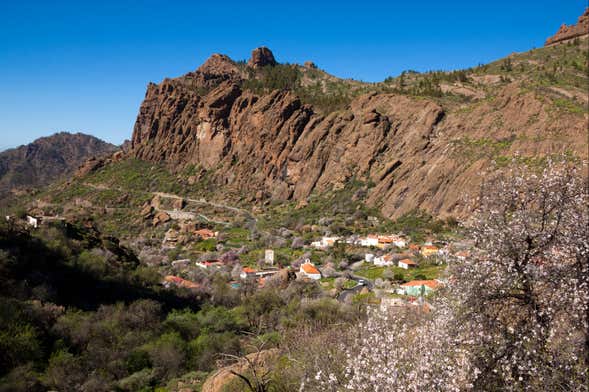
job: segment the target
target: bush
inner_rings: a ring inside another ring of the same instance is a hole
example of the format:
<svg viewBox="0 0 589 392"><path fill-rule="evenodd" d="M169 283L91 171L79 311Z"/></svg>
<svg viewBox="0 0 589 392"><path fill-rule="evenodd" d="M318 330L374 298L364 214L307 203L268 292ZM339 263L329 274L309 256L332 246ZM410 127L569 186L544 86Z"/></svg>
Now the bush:
<svg viewBox="0 0 589 392"><path fill-rule="evenodd" d="M147 345L146 349L149 354L150 360L159 379L164 379L178 375L186 360L186 342L182 339L178 333L171 332L161 335L159 339L154 342Z"/></svg>
<svg viewBox="0 0 589 392"><path fill-rule="evenodd" d="M222 359L221 353L239 355L240 347L239 339L233 332L225 332L223 333L204 333L189 343L188 347L190 355L190 365L199 370L207 371L212 370L215 366L215 360Z"/></svg>

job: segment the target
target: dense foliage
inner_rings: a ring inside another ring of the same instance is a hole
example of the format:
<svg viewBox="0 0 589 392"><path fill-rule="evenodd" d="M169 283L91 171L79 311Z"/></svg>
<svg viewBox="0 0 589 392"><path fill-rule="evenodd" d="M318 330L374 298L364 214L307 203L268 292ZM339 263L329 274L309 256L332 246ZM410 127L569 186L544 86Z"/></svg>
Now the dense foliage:
<svg viewBox="0 0 589 392"><path fill-rule="evenodd" d="M355 312L344 312L336 301L322 297L322 292L315 283L293 282L285 287L270 283L263 291L244 285L242 290L231 289L223 278L211 283L210 295L181 289L165 289L159 285L160 276L149 268L139 266L136 257L113 238L103 236L90 225L59 224L40 229L32 233L19 227L3 225L0 229L0 278L3 284L0 290L0 391L29 391L55 389L62 391L151 390L164 387L178 377L189 374L194 385L203 381L208 373L223 364L227 355L238 357L248 353L248 341L254 336L267 342L270 347L278 345L282 337L302 324L321 329L330 324L353 319Z"/></svg>

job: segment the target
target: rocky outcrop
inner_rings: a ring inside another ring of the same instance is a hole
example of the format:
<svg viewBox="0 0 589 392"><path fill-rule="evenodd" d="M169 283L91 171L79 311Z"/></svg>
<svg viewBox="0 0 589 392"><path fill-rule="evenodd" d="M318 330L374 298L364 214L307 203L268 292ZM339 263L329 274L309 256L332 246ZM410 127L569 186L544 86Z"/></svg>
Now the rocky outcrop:
<svg viewBox="0 0 589 392"><path fill-rule="evenodd" d="M522 90L517 82L496 87L493 99L473 103L460 110L449 110L432 100L401 95L369 93L357 98L344 110L321 115L290 91L271 91L260 96L242 89L237 81L225 80L205 95L187 87L181 77L150 85L135 125L130 153L134 158L165 163L177 167L196 165L206 172L224 193L238 195L247 201L278 200L304 200L312 194L340 188L353 179L370 185L365 200L388 216L394 217L418 208L443 216L464 214L468 209L463 201L465 194L476 190L484 177L480 174L490 168L495 157L509 157L517 152L536 157L572 150L577 155L586 157L587 118L570 113L553 117L550 102Z"/></svg>
<svg viewBox="0 0 589 392"><path fill-rule="evenodd" d="M565 24L561 25L561 26L555 35L547 39L545 43L545 46L553 45L561 42L570 40L575 38L589 35L589 6L582 15L578 19L577 24L571 25L569 26Z"/></svg>
<svg viewBox="0 0 589 392"><path fill-rule="evenodd" d="M163 211L158 211L153 218L152 225L155 226L156 226L161 223L165 223L171 220L170 215Z"/></svg>
<svg viewBox="0 0 589 392"><path fill-rule="evenodd" d="M254 370L259 374L272 367L272 365L279 353L277 349L269 349L246 355L247 356L228 366L221 368L210 374L202 386L201 392L220 392L227 389L225 388L237 379L236 373L239 374L246 374ZM255 370L251 368L255 366Z"/></svg>
<svg viewBox="0 0 589 392"><path fill-rule="evenodd" d="M263 67L269 65L275 65L276 61L273 54L269 48L265 47L260 47L253 50L250 58L248 62L248 66L255 68Z"/></svg>

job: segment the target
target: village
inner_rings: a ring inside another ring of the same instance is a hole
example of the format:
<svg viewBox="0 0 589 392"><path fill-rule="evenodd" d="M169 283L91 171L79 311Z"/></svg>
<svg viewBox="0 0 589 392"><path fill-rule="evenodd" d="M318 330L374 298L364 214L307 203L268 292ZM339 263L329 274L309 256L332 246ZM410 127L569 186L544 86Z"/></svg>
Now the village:
<svg viewBox="0 0 589 392"><path fill-rule="evenodd" d="M413 242L404 234L383 234L374 233L364 236L353 235L345 236L323 236L300 246L301 256L287 264L284 259L277 260L275 249L263 249L263 257L253 262L247 257L241 258L238 252L226 252L220 257L196 260L182 259L172 261L170 272L164 279L163 284L168 287L173 285L198 291L203 289L197 276L230 276L227 286L234 290L260 290L266 287L276 287L294 280L318 285L326 295L346 304L362 303L387 309L398 307L416 306L428 312L432 307L428 299L447 282L445 275L447 265L454 259L464 259L468 256L472 243L456 241L450 242L431 239L418 244ZM219 238L220 232L199 228L198 235L203 241ZM351 262L333 262L333 253L344 251ZM199 273L189 273L195 266ZM196 277L192 281L187 276Z"/></svg>
<svg viewBox="0 0 589 392"><path fill-rule="evenodd" d="M401 233L370 233L363 236L352 234L345 236L325 235L306 241L297 238L292 244L296 251L292 260L282 257L277 257L277 253L284 253L285 246L279 248L251 249L246 253L243 248L218 252L227 233L196 224L184 222L181 226L168 228L163 236L162 247L171 251L182 245L196 245L205 252L199 252L192 257L169 259L158 266L163 277L161 284L165 287L175 287L198 293L207 292L206 283L217 277L226 280L226 286L232 290L260 290L266 287L275 287L294 280L318 285L326 296L334 298L343 303L351 304L360 302L386 309L393 307L417 306L428 311L432 308L427 299L446 283L445 271L448 264L454 258L462 260L469 256L470 242L440 240L432 237L420 243L413 242L410 237ZM27 215L18 218L6 215L6 221L18 221L33 230L43 225L64 223L64 219L56 216ZM165 217L155 216L153 226L169 223ZM346 260L335 263L334 253L346 254ZM262 255L254 260L250 257L252 253ZM202 246L205 244L217 244L213 247Z"/></svg>

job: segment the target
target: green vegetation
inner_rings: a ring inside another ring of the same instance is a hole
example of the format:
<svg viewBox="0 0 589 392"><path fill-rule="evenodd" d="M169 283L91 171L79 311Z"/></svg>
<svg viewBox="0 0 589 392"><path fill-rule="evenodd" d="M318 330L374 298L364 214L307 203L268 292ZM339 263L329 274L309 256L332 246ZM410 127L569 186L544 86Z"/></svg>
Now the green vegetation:
<svg viewBox="0 0 589 392"><path fill-rule="evenodd" d="M315 69L302 71L299 66L288 64L277 64L263 67L254 71L248 67L249 78L242 82L242 88L252 91L257 94L262 94L274 90L291 90L300 98L303 103L312 105L321 112L328 113L345 108L353 98L364 92L368 91L367 87L361 83L343 80L331 77L323 72Z"/></svg>
<svg viewBox="0 0 589 392"><path fill-rule="evenodd" d="M134 391L162 391L183 380L193 387L201 385L208 373L214 370L221 354L246 355L251 342L257 335L269 349L283 343L281 338L305 325L321 330L331 324L354 321L360 314L343 310L335 300L322 298L322 291L316 282L293 282L285 286L252 291L246 287L241 291L228 288L226 280L212 281L211 300L203 293L197 295L184 289L165 289L159 285L159 275L140 267L134 254L110 237L104 237L95 229L69 225L48 226L31 233L1 225L0 230L0 277L3 283L0 294L0 390L33 391L51 389L71 391L98 385L107 390ZM243 238L244 232L234 230L231 234Z"/></svg>
<svg viewBox="0 0 589 392"><path fill-rule="evenodd" d="M325 192L319 195L315 194L308 198L306 203L297 207L297 202L278 203L272 206L260 219L258 223L259 230L267 230L282 227L298 231L305 225L317 224L319 218L328 217L329 227L334 234L351 234L352 232L361 233L367 230L372 225L365 219L369 216L376 216L383 220L378 210L366 206L363 199L370 185L361 181L350 179L342 189Z"/></svg>
<svg viewBox="0 0 589 392"><path fill-rule="evenodd" d="M402 232L409 236L413 242L420 243L424 242L427 236L432 234L441 239L458 235L460 231L458 225L458 221L451 217L444 220L435 218L425 211L416 210L406 214L393 221L386 221L378 227L377 231L385 233L388 232L393 233L398 232Z"/></svg>
<svg viewBox="0 0 589 392"><path fill-rule="evenodd" d="M379 278L384 278L386 270L390 276L394 276L395 280L406 282L419 279L428 280L440 278L446 269L446 264L425 264L425 263L416 268L412 268L407 270L395 266L391 267L381 267L370 264L364 264L361 269L354 272L358 275L366 278L372 280Z"/></svg>
<svg viewBox="0 0 589 392"><path fill-rule="evenodd" d="M582 106L581 104L575 101L571 101L570 99L560 98L554 98L553 103L559 108L574 114L584 114L588 112L587 108Z"/></svg>
<svg viewBox="0 0 589 392"><path fill-rule="evenodd" d="M486 159L494 159L501 153L509 149L515 138L515 134L512 138L501 140L496 140L487 138L473 139L466 137L452 141L455 148L454 155L458 158L474 161L485 158Z"/></svg>

